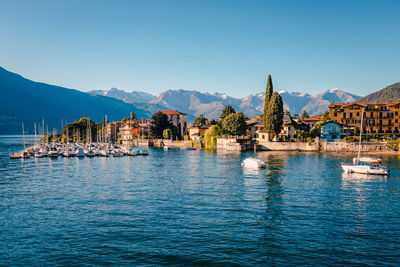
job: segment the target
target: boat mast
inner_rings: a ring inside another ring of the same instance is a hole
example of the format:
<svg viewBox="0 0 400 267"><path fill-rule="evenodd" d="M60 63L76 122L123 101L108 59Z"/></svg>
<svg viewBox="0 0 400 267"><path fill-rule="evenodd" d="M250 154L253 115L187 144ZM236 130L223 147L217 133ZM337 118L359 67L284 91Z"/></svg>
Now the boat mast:
<svg viewBox="0 0 400 267"><path fill-rule="evenodd" d="M25 144L26 146L25 141L24 128L24 124L22 121L22 131L23 137L24 149L25 151Z"/></svg>
<svg viewBox="0 0 400 267"><path fill-rule="evenodd" d="M363 108L362 111L361 121L360 134L359 144L358 153L357 159L359 159L360 158L361 146L362 133L363 129L363 123L364 109L366 108Z"/></svg>
<svg viewBox="0 0 400 267"><path fill-rule="evenodd" d="M35 138L35 144L37 141L37 137L36 126L36 122L34 122L34 126Z"/></svg>

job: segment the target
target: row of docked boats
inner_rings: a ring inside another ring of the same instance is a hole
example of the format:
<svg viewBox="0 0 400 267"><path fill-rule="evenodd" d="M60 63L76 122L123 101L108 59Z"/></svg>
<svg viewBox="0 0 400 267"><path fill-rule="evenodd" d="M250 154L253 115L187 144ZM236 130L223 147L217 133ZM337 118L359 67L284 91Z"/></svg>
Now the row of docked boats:
<svg viewBox="0 0 400 267"><path fill-rule="evenodd" d="M136 156L145 156L149 155L149 151L143 147L126 147L114 144L104 143L94 143L90 144L80 143L71 143L67 144L59 143L42 143L30 147L19 152L14 153L10 155L10 159L30 158L31 157L40 158L47 157L51 158L64 157L108 157L113 156L113 157Z"/></svg>

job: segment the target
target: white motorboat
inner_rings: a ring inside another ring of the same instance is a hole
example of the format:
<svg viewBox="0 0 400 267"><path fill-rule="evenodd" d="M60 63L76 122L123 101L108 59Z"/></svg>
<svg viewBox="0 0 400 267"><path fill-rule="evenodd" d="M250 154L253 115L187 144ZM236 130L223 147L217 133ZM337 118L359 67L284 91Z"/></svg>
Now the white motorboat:
<svg viewBox="0 0 400 267"><path fill-rule="evenodd" d="M381 175L388 175L388 171L385 169L376 164L372 165L350 165L342 164L342 169L347 173L357 173L362 174Z"/></svg>
<svg viewBox="0 0 400 267"><path fill-rule="evenodd" d="M242 166L248 168L266 168L266 163L258 159L254 158L247 158L242 162Z"/></svg>

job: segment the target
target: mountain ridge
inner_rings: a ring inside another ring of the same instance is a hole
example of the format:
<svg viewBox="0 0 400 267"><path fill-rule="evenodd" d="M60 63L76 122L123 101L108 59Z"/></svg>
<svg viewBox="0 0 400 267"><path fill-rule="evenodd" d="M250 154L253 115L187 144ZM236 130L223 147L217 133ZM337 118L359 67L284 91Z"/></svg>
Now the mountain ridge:
<svg viewBox="0 0 400 267"><path fill-rule="evenodd" d="M176 90L169 89L154 97L148 104L153 106L153 104L165 109L174 109L188 114L193 117L203 114L210 119L217 119L225 105L229 104L234 107L236 111L241 111L248 116L256 116L263 113L264 105L264 93L253 94L243 98L238 98L232 97L225 93L216 93L202 92L195 90L176 89ZM345 92L337 88L327 90L323 93L314 95L302 92L290 92L286 90L278 91L283 99L285 109L290 111L293 114L300 114L304 109L311 115L321 114L327 109L330 103L337 102L354 102L362 97ZM121 93L119 99L125 101L125 95ZM101 90L103 95L107 95L107 90ZM125 91L118 89L120 93ZM139 91L135 93L145 93Z"/></svg>
<svg viewBox="0 0 400 267"><path fill-rule="evenodd" d="M370 94L366 96L359 100L361 102L377 102L396 101L400 101L400 81L396 83L392 84L376 92Z"/></svg>
<svg viewBox="0 0 400 267"><path fill-rule="evenodd" d="M120 119L123 117L129 115L131 111L135 111L139 116L145 117L152 116L148 111L137 108L133 105L129 104L117 99L103 96L93 96L81 91L34 81L27 79L20 75L6 70L0 66L0 134L21 133L21 123L24 122L27 132L33 133L34 123L39 124L43 119L51 132L53 128L60 129L62 123L75 121L81 117L89 117L96 121L101 121L106 114L110 120Z"/></svg>

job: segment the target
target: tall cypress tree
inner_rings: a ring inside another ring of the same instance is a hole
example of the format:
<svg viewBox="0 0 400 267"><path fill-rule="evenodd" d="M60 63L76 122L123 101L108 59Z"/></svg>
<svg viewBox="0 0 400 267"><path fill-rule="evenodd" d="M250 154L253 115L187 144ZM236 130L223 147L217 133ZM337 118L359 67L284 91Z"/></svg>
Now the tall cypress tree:
<svg viewBox="0 0 400 267"><path fill-rule="evenodd" d="M283 118L284 114L282 97L276 92L275 91L272 95L269 103L267 116L268 120L266 125L266 129L269 133L275 135L276 137L280 133L283 122Z"/></svg>
<svg viewBox="0 0 400 267"><path fill-rule="evenodd" d="M264 129L267 129L268 119L267 115L268 113L268 109L271 97L272 97L273 91L273 87L271 75L268 76L266 91L265 95L264 110L264 120L263 118L264 125Z"/></svg>

